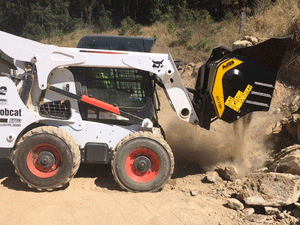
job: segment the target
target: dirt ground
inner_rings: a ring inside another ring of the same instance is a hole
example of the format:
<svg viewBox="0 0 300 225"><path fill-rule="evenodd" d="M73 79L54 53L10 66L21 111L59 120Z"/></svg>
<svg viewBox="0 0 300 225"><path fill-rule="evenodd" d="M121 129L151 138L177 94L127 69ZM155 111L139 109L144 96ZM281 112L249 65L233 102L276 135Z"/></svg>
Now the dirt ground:
<svg viewBox="0 0 300 225"><path fill-rule="evenodd" d="M211 188L212 184L206 184L201 182L205 175L197 173L197 170L188 163L180 168L181 172L176 174L161 192L153 193L129 193L121 190L115 182L110 171L110 167L106 165L86 165L81 167L77 175L70 183L70 185L62 190L51 192L40 192L29 189L25 184L21 183L17 176L13 173L14 169L10 161L2 160L0 162L1 179L0 194L1 192L0 211L0 224L106 224L213 224L244 224L239 222L239 216L237 212L224 206L226 199L215 193L217 187ZM194 192L195 196L191 196L190 191Z"/></svg>
<svg viewBox="0 0 300 225"><path fill-rule="evenodd" d="M82 165L74 179L72 179L69 185L61 190L50 192L40 192L31 189L21 182L14 172L14 167L9 160L0 159L0 224L45 224L125 224L145 224L149 225L166 224L185 224L189 225L196 224L222 225L249 224L255 224L245 219L243 213L226 207L228 186L227 181L217 184L206 183L204 179L205 173L204 169L212 168L216 165L228 162L234 163L241 172L243 167L246 174L248 162L240 142L231 138L234 134L232 125L221 125L222 121L217 121L210 132L180 121L176 117L175 113L170 111L170 107L163 104L162 110L159 114L162 125L166 132L166 137L174 152L176 163L174 175L162 191L155 193L131 193L121 190L114 180L109 165ZM264 224L281 224L272 219Z"/></svg>

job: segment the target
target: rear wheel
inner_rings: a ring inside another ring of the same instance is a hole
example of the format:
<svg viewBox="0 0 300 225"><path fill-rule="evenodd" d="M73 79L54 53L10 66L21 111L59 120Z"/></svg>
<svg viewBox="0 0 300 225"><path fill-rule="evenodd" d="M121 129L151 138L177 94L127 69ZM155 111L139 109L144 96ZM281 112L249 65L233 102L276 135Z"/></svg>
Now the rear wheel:
<svg viewBox="0 0 300 225"><path fill-rule="evenodd" d="M72 136L65 131L56 127L46 126L42 126L34 129L25 134L18 143L13 155L13 161L17 175L19 175L22 182L27 183L29 187L38 189L39 190L53 190L61 187L68 183L75 175L80 165L80 152L77 144Z"/></svg>
<svg viewBox="0 0 300 225"><path fill-rule="evenodd" d="M170 178L173 172L174 166L174 160L172 152L169 146L163 138L149 132L138 132L129 135L122 140L117 147L114 155L112 159L112 171L116 181L118 182L121 187L127 190L135 192L154 191L160 190Z"/></svg>

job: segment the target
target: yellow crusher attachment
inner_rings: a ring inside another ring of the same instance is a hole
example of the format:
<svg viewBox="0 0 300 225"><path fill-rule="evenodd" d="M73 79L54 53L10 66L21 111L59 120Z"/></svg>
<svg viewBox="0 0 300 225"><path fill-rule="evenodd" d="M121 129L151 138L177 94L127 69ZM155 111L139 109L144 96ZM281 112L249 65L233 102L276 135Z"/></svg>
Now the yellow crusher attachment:
<svg viewBox="0 0 300 225"><path fill-rule="evenodd" d="M200 69L194 93L194 97L193 101L194 107L199 118L199 126L209 129L212 121L217 118L221 119L229 123L233 122L247 114L256 111L267 111L269 110L277 74L283 60L286 50L292 43L292 36L281 38L273 38L254 46L238 49L232 51L222 46L214 49L209 59Z"/></svg>

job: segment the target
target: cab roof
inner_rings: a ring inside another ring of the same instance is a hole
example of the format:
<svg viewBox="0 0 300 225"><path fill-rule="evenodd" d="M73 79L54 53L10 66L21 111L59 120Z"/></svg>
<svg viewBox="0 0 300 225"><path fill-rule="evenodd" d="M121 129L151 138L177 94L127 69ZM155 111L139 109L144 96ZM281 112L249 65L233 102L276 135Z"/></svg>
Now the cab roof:
<svg viewBox="0 0 300 225"><path fill-rule="evenodd" d="M79 42L77 47L80 48L100 49L105 50L114 50L125 51L146 52L150 52L156 40L155 38L133 37L119 36L115 36L93 35L89 35L82 38L81 38Z"/></svg>

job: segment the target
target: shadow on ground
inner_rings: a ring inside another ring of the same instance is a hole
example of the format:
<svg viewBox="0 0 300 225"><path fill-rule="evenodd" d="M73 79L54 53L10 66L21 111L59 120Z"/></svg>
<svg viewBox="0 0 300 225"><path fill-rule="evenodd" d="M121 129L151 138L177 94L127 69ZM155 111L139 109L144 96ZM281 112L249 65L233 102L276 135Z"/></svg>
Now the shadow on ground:
<svg viewBox="0 0 300 225"><path fill-rule="evenodd" d="M15 169L12 163L9 159L0 159L0 175L1 185L8 188L9 189L11 189L19 191L25 191L36 192L36 190L30 188L25 184L21 182L19 178L15 173Z"/></svg>
<svg viewBox="0 0 300 225"><path fill-rule="evenodd" d="M118 191L123 191L114 179L111 169L111 165L91 164L82 164L79 169L77 173L73 179L80 178L96 178L95 182L95 186L109 190ZM13 165L11 161L6 159L0 159L0 175L1 185L9 189L18 191L35 192L40 192L35 189L31 189L25 184L20 181L19 177L15 174ZM191 161L183 159L175 159L175 167L172 179L181 178L190 175L202 173L198 163ZM69 186L67 185L62 188L56 190L64 190Z"/></svg>
<svg viewBox="0 0 300 225"><path fill-rule="evenodd" d="M99 164L81 164L77 174L76 174L74 179L79 178L96 178L95 183L96 186L102 188L109 190L111 190L122 191L122 190L114 179L113 175L112 175L110 163L109 165Z"/></svg>

